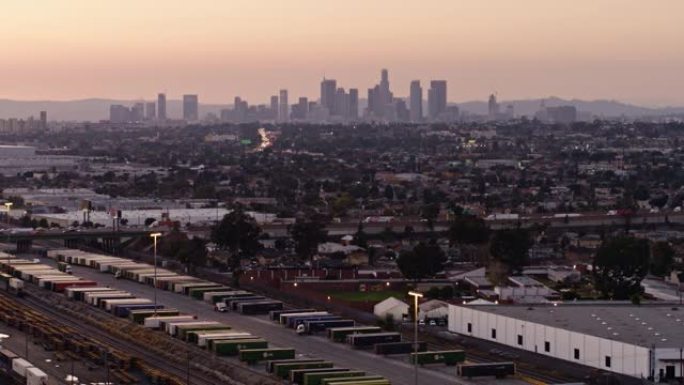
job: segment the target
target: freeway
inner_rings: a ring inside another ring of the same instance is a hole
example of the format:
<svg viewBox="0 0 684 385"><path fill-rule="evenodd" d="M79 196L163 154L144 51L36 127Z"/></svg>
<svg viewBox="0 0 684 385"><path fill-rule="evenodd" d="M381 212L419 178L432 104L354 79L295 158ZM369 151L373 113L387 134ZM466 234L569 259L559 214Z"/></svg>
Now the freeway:
<svg viewBox="0 0 684 385"><path fill-rule="evenodd" d="M197 315L200 319L224 322L239 330L243 330L266 339L275 346L295 348L297 352L309 356L334 361L338 366L363 370L384 376L391 380L393 385L414 385L414 367L407 362L406 357L396 358L384 358L368 352L353 350L345 344L335 344L320 336L297 336L292 329L286 329L269 321L266 316L245 316L234 313L216 313L209 304L178 294L161 290L157 293L159 303L169 307L173 307L187 313ZM524 382L513 379L502 380L486 379L474 381L467 381L456 376L454 367L419 368L419 385L482 384L507 384L511 385L524 384ZM102 284L128 291L140 297L153 298L153 288L129 280L116 280L112 275L101 273L95 270L73 265L74 274L80 277L94 280ZM43 258L42 263L55 265L52 259Z"/></svg>

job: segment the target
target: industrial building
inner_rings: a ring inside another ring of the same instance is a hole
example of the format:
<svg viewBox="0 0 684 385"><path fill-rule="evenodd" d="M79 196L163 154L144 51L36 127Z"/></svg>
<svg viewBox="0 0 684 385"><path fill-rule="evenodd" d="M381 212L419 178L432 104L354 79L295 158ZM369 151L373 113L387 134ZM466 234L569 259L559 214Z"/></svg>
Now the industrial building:
<svg viewBox="0 0 684 385"><path fill-rule="evenodd" d="M473 337L611 372L638 378L652 378L658 381L680 378L683 372L682 349L684 345L684 309L671 305L641 305L601 303L586 304L563 304L536 306L499 305L470 307L466 305L449 305L449 332Z"/></svg>

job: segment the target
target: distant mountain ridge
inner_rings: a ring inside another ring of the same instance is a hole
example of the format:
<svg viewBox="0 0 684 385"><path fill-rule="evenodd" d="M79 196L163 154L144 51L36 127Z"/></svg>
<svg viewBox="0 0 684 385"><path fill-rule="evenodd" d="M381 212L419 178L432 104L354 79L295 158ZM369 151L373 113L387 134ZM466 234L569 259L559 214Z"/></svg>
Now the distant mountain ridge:
<svg viewBox="0 0 684 385"><path fill-rule="evenodd" d="M48 111L48 120L67 121L91 121L95 122L108 119L110 105L119 104L130 106L140 100L122 100L98 98L67 101L20 101L5 99L0 99L0 118L17 118L24 119L30 116L38 117L42 110ZM548 98L505 101L500 101L502 112L510 104L514 106L515 115L533 116L538 111L543 100L546 106L573 105L580 111L599 117L618 117L622 116L630 118L645 116L684 115L684 107L649 108L611 100L600 100L588 101L575 99L569 100L553 97ZM459 106L462 111L473 114L486 114L488 109L486 101L470 101L462 103L451 103ZM182 115L182 100L167 100L167 115L172 119L180 119ZM200 104L200 116L210 113L219 114L222 108L232 108L232 104ZM365 107L366 101L360 99L360 110Z"/></svg>
<svg viewBox="0 0 684 385"><path fill-rule="evenodd" d="M576 99L568 100L556 97L551 97L547 98L505 101L499 101L502 113L508 105L513 105L516 116L525 115L532 117L541 108L542 102L548 107L566 105L572 105L576 107L579 112L585 112L597 117L619 117L624 116L630 118L649 116L658 116L680 114L684 114L684 107L649 108L612 100L598 100L588 101ZM485 101L471 101L463 103L457 103L460 109L469 113L478 114L487 114L488 110L488 103Z"/></svg>

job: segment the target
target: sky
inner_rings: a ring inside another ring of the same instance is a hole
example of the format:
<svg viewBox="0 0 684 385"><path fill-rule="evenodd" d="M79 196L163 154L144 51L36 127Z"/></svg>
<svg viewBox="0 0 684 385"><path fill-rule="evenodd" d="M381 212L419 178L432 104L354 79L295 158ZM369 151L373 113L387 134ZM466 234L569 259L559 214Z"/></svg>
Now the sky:
<svg viewBox="0 0 684 385"><path fill-rule="evenodd" d="M318 99L321 78L335 78L343 88L359 88L361 96L379 79L381 68L388 68L394 95L407 96L410 80L422 80L425 90L430 79L445 79L449 85L449 100L456 102L484 99L494 91L504 100L554 96L583 99L611 99L651 106L684 105L684 23L684 0L216 0L2 0L0 19L0 98L23 100L69 100L97 97L123 99L154 99L157 92L166 92L169 98L176 99L185 93L197 93L203 103L230 103L238 95L255 103L265 101L283 87L289 90L291 101L302 95Z"/></svg>

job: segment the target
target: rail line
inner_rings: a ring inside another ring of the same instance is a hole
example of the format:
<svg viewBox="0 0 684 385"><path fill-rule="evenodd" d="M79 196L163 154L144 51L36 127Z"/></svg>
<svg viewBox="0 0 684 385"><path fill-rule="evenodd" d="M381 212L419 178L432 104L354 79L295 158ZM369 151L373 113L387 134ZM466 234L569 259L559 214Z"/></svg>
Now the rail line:
<svg viewBox="0 0 684 385"><path fill-rule="evenodd" d="M7 294L3 293L4 299L12 301L19 305L36 312L65 328L72 330L74 335L86 338L100 345L109 347L128 354L137 360L137 366L148 374L169 374L166 379L168 385L180 385L185 384L189 369L184 365L180 365L176 362L170 361L143 347L139 346L134 343L119 339L111 335L106 331L96 326L77 320L39 299L27 296L20 300ZM191 374L191 384L196 385L212 385L221 384L240 385L240 382L230 379L206 374L201 370L193 370ZM253 372L258 377L264 377L271 381L261 383L274 383L272 379L264 374Z"/></svg>

